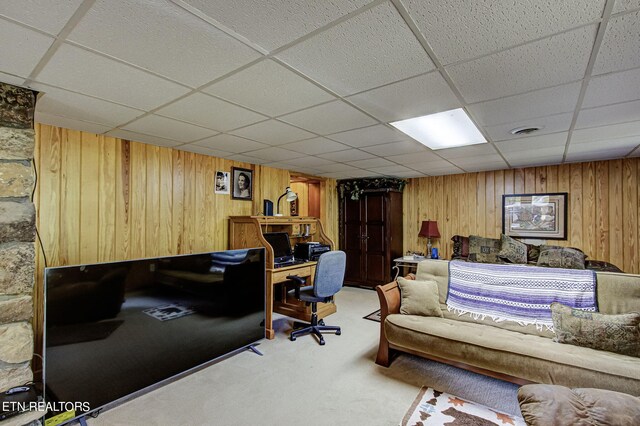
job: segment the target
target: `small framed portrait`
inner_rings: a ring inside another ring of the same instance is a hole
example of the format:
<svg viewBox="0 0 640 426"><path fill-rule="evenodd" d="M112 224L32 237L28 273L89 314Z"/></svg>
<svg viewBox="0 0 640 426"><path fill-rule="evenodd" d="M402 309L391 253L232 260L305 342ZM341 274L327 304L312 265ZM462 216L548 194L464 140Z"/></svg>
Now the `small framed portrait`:
<svg viewBox="0 0 640 426"><path fill-rule="evenodd" d="M215 194L230 194L230 173L223 171L216 171L215 182L215 191L214 189Z"/></svg>
<svg viewBox="0 0 640 426"><path fill-rule="evenodd" d="M232 167L232 186L233 184L232 197L233 199L248 200L253 200L253 171L249 169L240 168Z"/></svg>

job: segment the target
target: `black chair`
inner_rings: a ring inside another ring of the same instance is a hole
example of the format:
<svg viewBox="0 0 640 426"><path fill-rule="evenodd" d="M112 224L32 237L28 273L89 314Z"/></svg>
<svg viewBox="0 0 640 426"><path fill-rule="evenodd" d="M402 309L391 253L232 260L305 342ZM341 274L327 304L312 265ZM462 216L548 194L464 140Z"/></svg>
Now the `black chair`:
<svg viewBox="0 0 640 426"><path fill-rule="evenodd" d="M336 335L341 335L341 328L337 326L326 326L322 320L318 321L317 314L317 303L320 302L326 303L332 300L333 296L342 288L345 273L346 263L346 254L342 251L330 251L324 253L319 257L315 273L313 286L302 286L306 283L305 279L295 275L287 276L287 278L296 282L300 285L290 292L294 293L296 298L311 305L312 311L311 324L304 328L292 331L290 335L290 340L295 341L297 337L312 333L318 337L320 345L326 344L321 332L326 331L334 331Z"/></svg>

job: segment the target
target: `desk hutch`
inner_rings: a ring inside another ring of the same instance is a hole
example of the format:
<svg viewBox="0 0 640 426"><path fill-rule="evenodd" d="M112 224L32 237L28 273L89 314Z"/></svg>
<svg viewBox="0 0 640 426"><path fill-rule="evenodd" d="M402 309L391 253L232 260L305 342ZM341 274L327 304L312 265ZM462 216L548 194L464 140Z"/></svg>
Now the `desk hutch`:
<svg viewBox="0 0 640 426"><path fill-rule="evenodd" d="M332 249L336 249L333 241L325 234L322 224L318 218L311 217L265 216L230 216L229 221L229 249L261 247L266 247L266 308L265 321L266 335L268 339L273 339L275 334L272 322L272 313L274 312L305 321L311 321L311 307L299 301L287 293L288 275L297 275L301 277L308 277L308 284L312 284L317 262L312 261L301 264L274 269L274 260L273 249L262 235L266 232L288 232L292 244L299 242L317 242L329 245ZM337 311L334 303L318 303L318 320ZM309 232L305 232L308 226Z"/></svg>

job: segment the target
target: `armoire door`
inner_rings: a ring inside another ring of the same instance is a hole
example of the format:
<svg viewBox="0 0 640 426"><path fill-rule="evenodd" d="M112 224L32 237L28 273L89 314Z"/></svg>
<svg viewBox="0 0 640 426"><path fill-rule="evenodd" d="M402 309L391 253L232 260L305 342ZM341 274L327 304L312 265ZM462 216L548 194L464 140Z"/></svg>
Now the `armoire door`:
<svg viewBox="0 0 640 426"><path fill-rule="evenodd" d="M344 199L342 207L343 211L343 227L341 248L346 254L347 263L346 261L345 281L352 283L360 283L364 281L362 259L363 259L362 244L363 240L362 211L359 200Z"/></svg>
<svg viewBox="0 0 640 426"><path fill-rule="evenodd" d="M389 282L387 259L387 217L386 219L387 210L386 206L387 202L386 194L382 193L373 193L364 195L361 205L362 227L364 231L362 241L362 259L364 280L368 286L375 286Z"/></svg>

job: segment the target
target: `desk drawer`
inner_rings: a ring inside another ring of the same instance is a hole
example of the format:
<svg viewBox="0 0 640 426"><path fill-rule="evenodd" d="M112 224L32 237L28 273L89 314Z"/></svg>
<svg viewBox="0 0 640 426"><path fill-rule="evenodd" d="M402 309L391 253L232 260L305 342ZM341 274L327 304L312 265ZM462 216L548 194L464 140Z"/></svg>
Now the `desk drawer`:
<svg viewBox="0 0 640 426"><path fill-rule="evenodd" d="M296 268L284 270L285 271L274 272L272 276L272 283L277 283L287 281L287 276L292 275L297 275L301 277L308 277L312 276L312 268L315 269L315 267L309 266L304 266L302 267Z"/></svg>

